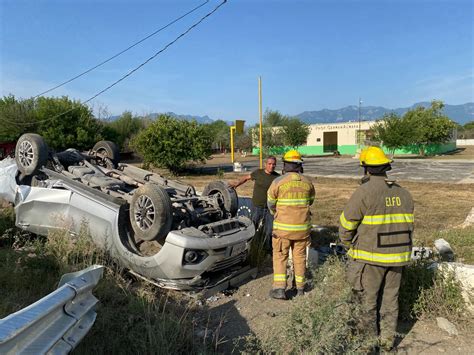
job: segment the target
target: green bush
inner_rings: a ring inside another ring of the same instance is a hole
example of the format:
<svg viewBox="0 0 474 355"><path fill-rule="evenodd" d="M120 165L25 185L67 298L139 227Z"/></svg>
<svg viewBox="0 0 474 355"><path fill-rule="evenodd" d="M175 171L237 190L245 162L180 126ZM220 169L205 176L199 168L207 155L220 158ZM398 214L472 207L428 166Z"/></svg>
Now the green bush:
<svg viewBox="0 0 474 355"><path fill-rule="evenodd" d="M464 318L465 307L465 303L462 296L460 284L456 279L453 272L442 271L444 272L437 271L433 278L433 285L429 288L422 289L417 300L414 305L413 310L413 314L417 317L427 317L431 318L440 316L448 318L452 320L456 320Z"/></svg>
<svg viewBox="0 0 474 355"><path fill-rule="evenodd" d="M399 295L400 318L406 320L414 320L420 318L444 317L455 320L463 318L463 313L465 309L465 303L462 297L461 288L459 284L452 273L446 272L441 272L429 267L430 263L425 261L419 261L410 266L405 268Z"/></svg>
<svg viewBox="0 0 474 355"><path fill-rule="evenodd" d="M211 147L212 139L211 134L206 126L199 124L195 121L189 121L176 119L166 115L162 115L145 129L140 131L132 140L131 145L134 148L143 156L145 166L151 164L155 166L168 169L175 174L182 170L188 161L203 161L209 158L211 154Z"/></svg>

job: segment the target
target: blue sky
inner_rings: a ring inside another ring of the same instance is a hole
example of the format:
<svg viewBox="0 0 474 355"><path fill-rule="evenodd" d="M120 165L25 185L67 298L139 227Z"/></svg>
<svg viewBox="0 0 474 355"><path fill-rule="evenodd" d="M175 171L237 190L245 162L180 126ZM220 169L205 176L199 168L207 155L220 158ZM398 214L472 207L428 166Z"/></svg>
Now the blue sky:
<svg viewBox="0 0 474 355"><path fill-rule="evenodd" d="M263 106L292 115L310 110L333 109L356 104L360 95L364 106L406 107L416 102L439 99L449 104L460 104L474 101L474 13L472 0L332 0L229 0L220 10L142 69L93 101L93 108L106 107L112 115L128 109L137 114L171 111L181 114L208 115L214 119L244 119L251 123L258 120L258 93L257 78L261 74L263 83ZM0 95L13 94L19 97L33 96L77 74L119 51L204 1L200 0L0 0ZM148 58L218 4L220 0L210 0L205 7L99 69L49 94L56 96L67 95L78 100L86 100Z"/></svg>

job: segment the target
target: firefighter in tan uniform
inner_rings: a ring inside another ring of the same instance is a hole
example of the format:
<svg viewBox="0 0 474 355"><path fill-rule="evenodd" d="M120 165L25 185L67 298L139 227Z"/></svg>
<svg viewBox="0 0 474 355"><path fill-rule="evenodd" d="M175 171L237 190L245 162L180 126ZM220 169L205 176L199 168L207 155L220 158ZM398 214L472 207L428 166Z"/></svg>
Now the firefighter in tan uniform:
<svg viewBox="0 0 474 355"><path fill-rule="evenodd" d="M380 346L385 350L393 349L396 332L398 313L398 298L403 266L409 264L411 259L412 240L414 225L414 204L410 193L391 180L387 178L386 172L391 169L391 162L380 148L374 146L368 148L363 156L361 153L361 162L368 175L362 179L362 184L354 193L345 207L340 217L339 235L342 242L349 248L348 253L350 257L347 275L354 292L361 303L364 313L359 325L368 330L373 340L377 339ZM368 344L369 348L377 344Z"/></svg>
<svg viewBox="0 0 474 355"><path fill-rule="evenodd" d="M314 187L310 180L302 175L303 171L301 155L295 150L291 150L284 155L283 160L284 166L283 175L275 179L269 187L267 195L267 204L270 211L274 216L272 241L273 253L273 265L274 271L273 288L270 294L275 299L286 299L285 291L287 282L286 271L290 248L292 249L295 278L298 296L304 295L306 263L306 248L309 244L309 239L311 228L310 206L313 202L315 197Z"/></svg>

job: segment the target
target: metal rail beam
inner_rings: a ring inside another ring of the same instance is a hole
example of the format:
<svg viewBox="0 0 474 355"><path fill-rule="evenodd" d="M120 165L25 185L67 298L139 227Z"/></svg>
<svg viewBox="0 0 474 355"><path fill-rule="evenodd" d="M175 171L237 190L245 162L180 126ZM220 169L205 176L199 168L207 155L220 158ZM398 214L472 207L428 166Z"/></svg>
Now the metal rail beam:
<svg viewBox="0 0 474 355"><path fill-rule="evenodd" d="M91 328L96 318L95 306L98 301L92 294L92 290L102 277L104 266L94 265L78 272L63 275L56 290L31 305L0 320L0 354L66 354L73 350Z"/></svg>

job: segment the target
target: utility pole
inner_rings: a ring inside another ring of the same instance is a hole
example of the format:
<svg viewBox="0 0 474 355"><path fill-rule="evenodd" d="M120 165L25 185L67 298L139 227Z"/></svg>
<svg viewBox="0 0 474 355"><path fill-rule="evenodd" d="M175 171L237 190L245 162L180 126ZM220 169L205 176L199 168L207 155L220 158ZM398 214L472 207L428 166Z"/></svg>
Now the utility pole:
<svg viewBox="0 0 474 355"><path fill-rule="evenodd" d="M358 124L357 141L358 146L360 149L361 143L361 104L362 102L360 97L359 96L358 111Z"/></svg>
<svg viewBox="0 0 474 355"><path fill-rule="evenodd" d="M260 165L260 169L264 168L263 167L263 151L262 132L262 97L261 82L261 78L260 76L258 81L259 97L259 123L260 121L259 130L259 150L260 156L259 154Z"/></svg>

